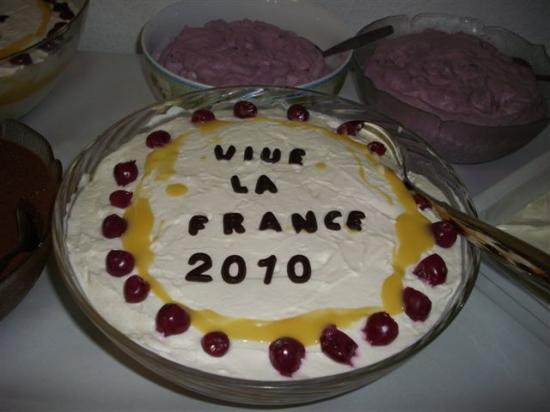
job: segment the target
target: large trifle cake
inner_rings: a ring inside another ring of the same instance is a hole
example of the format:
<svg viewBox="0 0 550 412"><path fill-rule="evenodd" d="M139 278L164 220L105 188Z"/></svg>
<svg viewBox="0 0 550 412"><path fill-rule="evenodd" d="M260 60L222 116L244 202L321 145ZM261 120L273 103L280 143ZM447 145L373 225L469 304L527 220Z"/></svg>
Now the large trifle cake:
<svg viewBox="0 0 550 412"><path fill-rule="evenodd" d="M202 110L179 113L139 134L102 160L94 174L82 182L68 219L67 244L72 265L87 299L110 324L144 347L178 363L215 374L258 380L300 379L337 374L379 361L415 343L439 320L462 286L461 242L452 223L436 219L426 199L410 193L400 179L387 134L375 125L336 120L294 104L286 110L257 108L252 102L238 101L231 110Z"/></svg>

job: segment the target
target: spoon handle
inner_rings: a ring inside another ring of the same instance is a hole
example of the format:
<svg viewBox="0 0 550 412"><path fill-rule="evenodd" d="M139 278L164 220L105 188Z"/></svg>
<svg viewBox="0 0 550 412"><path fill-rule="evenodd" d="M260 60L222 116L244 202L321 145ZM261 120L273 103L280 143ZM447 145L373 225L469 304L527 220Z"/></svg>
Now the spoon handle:
<svg viewBox="0 0 550 412"><path fill-rule="evenodd" d="M415 187L414 190L424 196L431 202L434 209L443 219L451 220L456 224L463 235L472 243L496 258L514 271L518 280L546 302L550 303L550 255L511 235L495 227L481 221L458 210L447 204L436 199Z"/></svg>
<svg viewBox="0 0 550 412"><path fill-rule="evenodd" d="M385 26L360 34L342 42L322 52L323 57L327 57L331 55L335 54L360 47L370 42L375 41L379 39L387 36L393 33L394 31L392 26Z"/></svg>

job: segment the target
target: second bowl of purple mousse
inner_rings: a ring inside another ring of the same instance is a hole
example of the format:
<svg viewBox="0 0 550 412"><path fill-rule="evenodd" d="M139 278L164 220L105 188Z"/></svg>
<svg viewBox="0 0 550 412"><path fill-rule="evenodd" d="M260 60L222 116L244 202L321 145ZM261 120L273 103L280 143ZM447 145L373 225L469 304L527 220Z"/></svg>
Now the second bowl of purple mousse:
<svg viewBox="0 0 550 412"><path fill-rule="evenodd" d="M550 74L550 60L543 46L533 44L513 32L494 26L487 26L477 19L435 14L420 14L410 18L406 16L391 16L365 26L360 32L372 30L385 25L392 25L395 31L392 36L356 50L353 59L355 85L360 99L377 110L393 118L429 142L447 160L454 163L480 163L500 158L522 147L538 135L550 123L550 82L537 81L535 74ZM513 60L512 56L523 60L524 66Z"/></svg>

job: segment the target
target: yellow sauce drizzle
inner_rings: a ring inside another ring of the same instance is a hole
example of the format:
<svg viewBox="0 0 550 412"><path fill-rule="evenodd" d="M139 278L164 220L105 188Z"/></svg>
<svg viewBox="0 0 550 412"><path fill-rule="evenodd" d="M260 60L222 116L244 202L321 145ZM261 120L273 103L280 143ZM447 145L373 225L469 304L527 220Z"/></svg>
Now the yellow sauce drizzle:
<svg viewBox="0 0 550 412"><path fill-rule="evenodd" d="M183 184L171 184L166 187L166 192L169 196L173 197L177 197L182 196L186 194L188 190L187 186Z"/></svg>
<svg viewBox="0 0 550 412"><path fill-rule="evenodd" d="M403 288L402 279L406 268L411 265L419 261L422 253L433 246L433 239L428 229L431 222L419 212L412 196L403 183L392 170L385 168L384 176L389 183L401 204L405 210L402 214L398 216L396 223L396 231L399 242L393 254L393 273L385 280L382 290L382 297L383 305L386 311L391 314L396 314L402 312L403 308L402 293Z"/></svg>
<svg viewBox="0 0 550 412"><path fill-rule="evenodd" d="M149 283L154 294L164 302L168 302L172 300L169 295L155 278L150 274L149 269L154 260L155 256L150 247L152 230L154 222L154 217L148 201L146 197L142 197L141 190L136 190L130 207L127 208L124 217L128 223L128 228L122 238L122 242L124 249L132 253L134 257L137 270L140 276Z"/></svg>
<svg viewBox="0 0 550 412"><path fill-rule="evenodd" d="M322 161L315 163L315 165L314 165L317 169L321 171L326 170L327 166L325 162L320 162Z"/></svg>
<svg viewBox="0 0 550 412"><path fill-rule="evenodd" d="M343 329L377 311L385 310L393 315L402 312L402 278L406 267L418 261L422 252L431 247L434 243L428 230L429 221L418 211L411 195L393 171L384 167L384 177L388 182L405 210L398 218L396 224L396 232L399 241L393 255L393 272L384 282L382 293L383 307L339 308L322 309L280 320L261 320L226 316L211 310L197 310L177 302L189 312L193 325L203 333L215 330L222 330L232 339L270 342L282 336L294 337L306 345L317 343L322 330L329 324L334 324ZM143 193L142 185L145 177L154 173L155 180L166 180L174 174L174 166L181 146L187 135L184 134L173 140L169 145L154 150L147 157L144 175L138 183L132 203L127 209L124 216L128 222L128 229L122 238L123 247L134 255L138 272L151 286L152 292L164 303L174 302L171 297L157 280L150 274L149 269L155 257L151 249L154 218L148 199L148 193ZM199 127L203 133L215 131L226 122L215 121ZM257 117L254 121L260 121ZM298 122L287 122L291 124Z"/></svg>
<svg viewBox="0 0 550 412"><path fill-rule="evenodd" d="M50 18L51 12L51 8L42 0L36 0L37 7L39 7L41 11L41 19L39 24L34 34L28 34L21 37L5 47L0 49L0 59L7 57L24 49L31 45L36 36L41 37L45 34Z"/></svg>
<svg viewBox="0 0 550 412"><path fill-rule="evenodd" d="M155 180L158 181L168 180L175 172L175 163L178 157L180 148L187 136L187 134L182 134L163 147L157 148L149 153L149 154L146 158L144 172L144 176L150 176L154 170L155 172Z"/></svg>
<svg viewBox="0 0 550 412"><path fill-rule="evenodd" d="M210 310L194 310L184 306L190 313L193 325L205 333L216 330L222 330L229 335L232 339L270 342L283 336L295 338L307 346L317 343L322 330L329 324L335 324L340 328L344 328L380 310L380 308L370 307L347 309L323 309L284 319L271 321L228 317Z"/></svg>
<svg viewBox="0 0 550 412"><path fill-rule="evenodd" d="M209 134L214 132L232 123L231 121L221 120L216 119L216 120L211 121L204 123L199 123L194 125L201 131L201 132L205 134Z"/></svg>

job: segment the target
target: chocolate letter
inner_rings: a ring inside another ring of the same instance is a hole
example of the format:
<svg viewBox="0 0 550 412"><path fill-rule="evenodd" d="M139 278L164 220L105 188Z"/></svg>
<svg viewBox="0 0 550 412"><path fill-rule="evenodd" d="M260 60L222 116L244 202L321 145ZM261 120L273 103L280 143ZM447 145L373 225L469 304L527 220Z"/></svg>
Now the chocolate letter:
<svg viewBox="0 0 550 412"><path fill-rule="evenodd" d="M259 228L260 231L269 230L267 229L274 230L281 233L282 229L277 219L273 213L271 212L266 212L263 216L260 223Z"/></svg>
<svg viewBox="0 0 550 412"><path fill-rule="evenodd" d="M276 163L280 160L281 156L281 151L278 149L274 149L272 153L270 149L266 147L262 149L262 151L260 156L263 161L270 163Z"/></svg>
<svg viewBox="0 0 550 412"><path fill-rule="evenodd" d="M236 149L233 145L230 145L226 152L224 153L223 149L220 145L216 145L214 150L215 154L217 160L231 160L231 159L235 153Z"/></svg>
<svg viewBox="0 0 550 412"><path fill-rule="evenodd" d="M302 255L295 255L288 261L287 266L287 274L290 280L295 283L305 283L310 279L312 271L311 270L311 266L309 260L306 256ZM296 272L296 267L299 263L302 267L302 272L299 277Z"/></svg>
<svg viewBox="0 0 550 412"><path fill-rule="evenodd" d="M365 214L361 211L350 211L346 223L347 227L351 230L360 231L362 230L362 226L361 220L365 218Z"/></svg>
<svg viewBox="0 0 550 412"><path fill-rule="evenodd" d="M240 233L244 233L245 229L242 224L244 217L239 213L227 213L223 215L223 220L224 234L228 235L233 233L233 231Z"/></svg>
<svg viewBox="0 0 550 412"><path fill-rule="evenodd" d="M245 161L249 161L253 159L254 152L252 147L251 146L247 146L245 149L244 155L244 159Z"/></svg>
<svg viewBox="0 0 550 412"><path fill-rule="evenodd" d="M306 154L305 150L304 150L300 148L295 148L290 152L289 157L289 164L294 164L303 165L303 163L302 159Z"/></svg>
<svg viewBox="0 0 550 412"><path fill-rule="evenodd" d="M296 232L296 233L300 233L302 229L309 233L313 233L316 232L318 227L315 215L312 211L308 211L306 214L305 220L301 215L296 213L292 214L291 218L293 226Z"/></svg>
<svg viewBox="0 0 550 412"><path fill-rule="evenodd" d="M341 229L341 225L338 223L336 223L333 221L337 218L342 216L341 212L337 211L329 211L326 215L324 221L325 225L327 229L336 231Z"/></svg>
<svg viewBox="0 0 550 412"><path fill-rule="evenodd" d="M231 177L231 184L233 189L235 193L248 193L248 188L245 186L241 186L239 177L235 175Z"/></svg>
<svg viewBox="0 0 550 412"><path fill-rule="evenodd" d="M209 221L208 217L207 217L203 215L195 215L190 219L189 224L188 231L191 236L196 236L199 231L204 229L205 228L205 224Z"/></svg>
<svg viewBox="0 0 550 412"><path fill-rule="evenodd" d="M257 194L261 194L265 192L266 191L268 191L272 193L277 193L277 188L270 178L265 175L262 175L258 178L256 186L255 191Z"/></svg>
<svg viewBox="0 0 550 412"><path fill-rule="evenodd" d="M224 261L222 265L221 272L222 278L226 283L231 284L236 284L241 282L245 279L246 275L246 262L241 256L237 255L229 255ZM233 265L237 265L237 272L234 276L231 272L231 268Z"/></svg>

